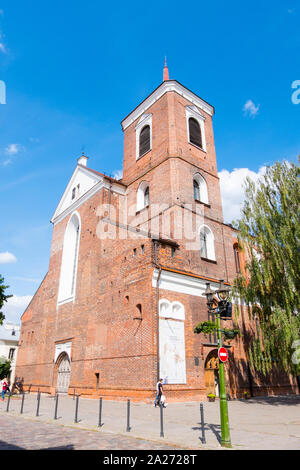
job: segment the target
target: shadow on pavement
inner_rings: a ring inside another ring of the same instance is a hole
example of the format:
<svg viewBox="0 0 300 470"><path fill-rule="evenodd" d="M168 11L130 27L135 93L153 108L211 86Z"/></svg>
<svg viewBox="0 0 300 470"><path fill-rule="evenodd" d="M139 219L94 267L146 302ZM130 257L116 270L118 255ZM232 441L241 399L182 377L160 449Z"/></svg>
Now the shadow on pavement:
<svg viewBox="0 0 300 470"><path fill-rule="evenodd" d="M75 450L73 445L71 444L69 445L53 447L42 448L38 450L44 451L55 450Z"/></svg>
<svg viewBox="0 0 300 470"><path fill-rule="evenodd" d="M213 431L211 432L215 435L218 442L221 443L221 435L220 430L221 432L221 427L220 425L212 424L205 423L204 427L202 427L201 423L196 423L199 424L199 427L192 427L192 430L200 431L204 432L204 436L206 431ZM202 443L203 443L202 439L204 438L200 437L199 438Z"/></svg>
<svg viewBox="0 0 300 470"><path fill-rule="evenodd" d="M255 404L267 404L275 406L280 406L284 405L287 406L300 404L300 395L288 395L284 396L280 396L252 397L251 398L246 400L244 399L237 399L236 401L242 402L248 405Z"/></svg>
<svg viewBox="0 0 300 470"><path fill-rule="evenodd" d="M24 448L18 446L13 444L10 444L4 441L0 440L0 450L24 450Z"/></svg>
<svg viewBox="0 0 300 470"><path fill-rule="evenodd" d="M28 448L24 447L21 447L14 444L10 444L4 441L0 440L0 450L25 450ZM50 450L75 450L73 445L71 444L67 445L54 447L43 447L37 450L47 451Z"/></svg>

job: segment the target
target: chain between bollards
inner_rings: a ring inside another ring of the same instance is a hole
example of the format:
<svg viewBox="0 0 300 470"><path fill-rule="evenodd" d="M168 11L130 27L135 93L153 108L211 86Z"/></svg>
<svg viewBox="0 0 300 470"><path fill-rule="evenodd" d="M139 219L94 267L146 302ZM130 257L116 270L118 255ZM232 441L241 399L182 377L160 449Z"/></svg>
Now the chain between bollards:
<svg viewBox="0 0 300 470"><path fill-rule="evenodd" d="M58 398L59 396L57 392L56 394L55 407L54 420L58 419L57 418L58 401Z"/></svg>
<svg viewBox="0 0 300 470"><path fill-rule="evenodd" d="M102 417L102 397L100 397L99 404L99 414L98 427L101 427L102 425L102 421L101 423Z"/></svg>
<svg viewBox="0 0 300 470"><path fill-rule="evenodd" d="M74 422L77 423L78 423L78 411L79 399L79 395L77 395L76 398L75 416Z"/></svg>
<svg viewBox="0 0 300 470"><path fill-rule="evenodd" d="M130 399L128 399L127 404L127 427L126 432L130 432Z"/></svg>
<svg viewBox="0 0 300 470"><path fill-rule="evenodd" d="M160 437L164 437L164 433L163 418L163 406L161 402L160 405Z"/></svg>
<svg viewBox="0 0 300 470"><path fill-rule="evenodd" d="M25 397L25 393L23 391L22 395L22 399L21 406L20 414L23 414L24 401Z"/></svg>

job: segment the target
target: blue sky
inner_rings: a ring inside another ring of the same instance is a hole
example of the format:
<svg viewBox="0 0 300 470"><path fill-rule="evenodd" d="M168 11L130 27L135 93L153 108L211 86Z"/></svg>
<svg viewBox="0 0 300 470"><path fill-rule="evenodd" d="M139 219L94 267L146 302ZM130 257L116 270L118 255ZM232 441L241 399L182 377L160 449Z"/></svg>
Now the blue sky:
<svg viewBox="0 0 300 470"><path fill-rule="evenodd" d="M292 103L292 83L300 78L299 63L300 35L299 31L300 1L204 2L199 0L186 4L177 1L141 3L137 2L61 1L0 1L0 79L6 83L6 104L0 104L0 194L2 202L0 233L0 269L15 296L14 301L6 311L8 320L17 317L47 271L52 229L50 219L83 149L89 157L89 166L112 175L122 168L123 137L120 122L132 109L161 83L165 54L168 61L170 78L175 79L215 106L214 128L218 167L224 189L223 195L227 221L235 215L231 203L241 196L240 181L247 172L255 177L263 166L284 158L296 162L300 149L300 106Z"/></svg>

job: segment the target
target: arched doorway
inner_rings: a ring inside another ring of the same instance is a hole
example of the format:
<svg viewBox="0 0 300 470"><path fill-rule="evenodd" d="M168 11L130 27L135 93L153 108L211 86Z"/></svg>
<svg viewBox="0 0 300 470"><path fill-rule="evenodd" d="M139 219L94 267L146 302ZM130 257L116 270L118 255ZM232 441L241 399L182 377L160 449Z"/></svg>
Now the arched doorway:
<svg viewBox="0 0 300 470"><path fill-rule="evenodd" d="M214 348L208 355L205 362L205 370L204 375L205 385L207 390L207 394L214 394L217 398L219 395L219 367L218 350Z"/></svg>
<svg viewBox="0 0 300 470"><path fill-rule="evenodd" d="M70 382L71 367L69 358L67 354L66 353L62 353L59 357L57 361L58 368L57 373L57 380L56 391L60 393L68 393L68 390Z"/></svg>

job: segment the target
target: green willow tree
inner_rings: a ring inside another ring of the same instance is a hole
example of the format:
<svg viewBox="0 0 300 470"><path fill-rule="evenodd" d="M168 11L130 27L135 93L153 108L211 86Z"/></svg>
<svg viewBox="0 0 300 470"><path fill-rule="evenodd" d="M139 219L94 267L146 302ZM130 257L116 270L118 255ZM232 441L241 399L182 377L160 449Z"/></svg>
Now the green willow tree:
<svg viewBox="0 0 300 470"><path fill-rule="evenodd" d="M249 346L249 357L251 366L265 375L270 372L274 365L281 366L286 372L296 376L300 376L300 223L299 219L300 209L300 171L299 166L285 162L277 163L267 168L264 176L256 184L248 178L245 183L246 196L240 220L234 224L240 230L239 239L240 248L248 251L249 261L246 267L246 275L240 274L234 281L234 292L240 295L247 304L250 316L258 318L257 325L257 334L251 338Z"/></svg>
<svg viewBox="0 0 300 470"><path fill-rule="evenodd" d="M0 274L0 325L2 325L3 321L5 318L5 317L1 310L5 302L7 302L7 299L13 296L11 295L5 295L5 290L10 286L6 286L4 283L4 279Z"/></svg>

